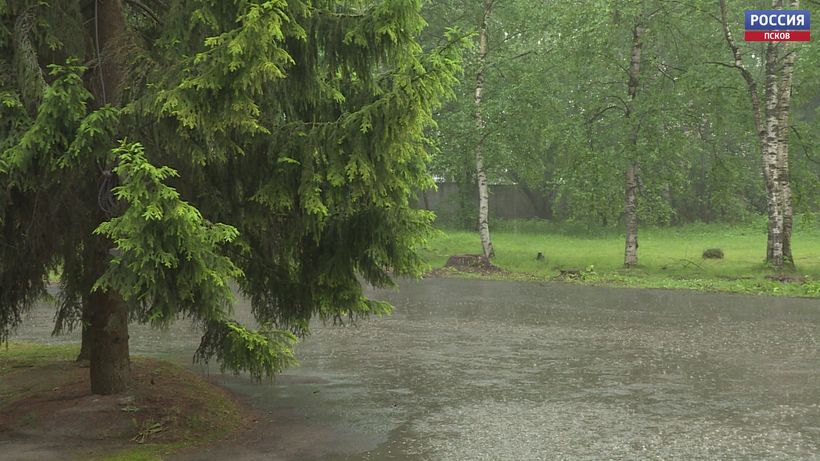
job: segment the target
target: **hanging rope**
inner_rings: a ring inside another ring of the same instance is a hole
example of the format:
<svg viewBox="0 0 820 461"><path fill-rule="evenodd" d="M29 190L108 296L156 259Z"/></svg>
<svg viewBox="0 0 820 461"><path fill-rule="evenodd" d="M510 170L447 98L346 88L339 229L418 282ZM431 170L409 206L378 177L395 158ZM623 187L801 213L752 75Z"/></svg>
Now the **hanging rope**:
<svg viewBox="0 0 820 461"><path fill-rule="evenodd" d="M107 103L106 91L102 66L103 61L100 47L99 30L99 0L94 0L94 18L95 40L95 49L97 61L97 67L99 76L102 100L102 106Z"/></svg>
<svg viewBox="0 0 820 461"><path fill-rule="evenodd" d="M98 157L96 162L100 173L100 183L97 200L99 208L106 214L110 216L114 214L116 205L116 200L112 191L117 182L116 176L113 174L111 166L101 164L100 160ZM99 0L94 0L94 43L100 87L101 106L107 105L107 99L103 69L103 56L101 52L99 33Z"/></svg>
<svg viewBox="0 0 820 461"><path fill-rule="evenodd" d="M102 171L102 177L98 194L98 205L101 210L108 215L113 215L116 207L116 200L112 191L117 184L117 179L110 169L106 169Z"/></svg>

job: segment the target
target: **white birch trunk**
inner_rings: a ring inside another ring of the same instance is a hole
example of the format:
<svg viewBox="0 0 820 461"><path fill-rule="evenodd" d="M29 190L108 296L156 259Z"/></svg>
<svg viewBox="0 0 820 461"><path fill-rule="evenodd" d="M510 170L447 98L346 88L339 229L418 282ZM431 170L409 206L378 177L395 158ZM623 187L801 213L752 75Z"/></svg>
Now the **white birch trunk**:
<svg viewBox="0 0 820 461"><path fill-rule="evenodd" d="M725 0L719 0L724 36L734 58L734 66L746 81L752 104L753 114L761 151L762 169L767 192L768 235L767 239L766 262L781 270L785 266L793 267L793 259L791 251L792 207L792 198L789 175L788 142L790 102L793 70L797 51L785 43L768 43L765 54L765 87L764 96L765 106L761 103L755 80L743 63L741 54L728 27L728 14ZM772 9L781 9L784 5L783 0L772 0ZM792 9L799 9L799 0L792 0L788 6Z"/></svg>
<svg viewBox="0 0 820 461"><path fill-rule="evenodd" d="M637 265L638 261L637 251L638 247L637 191L638 187L638 177L639 171L636 163L630 163L627 168L625 175L625 206L626 236L624 265L628 267Z"/></svg>
<svg viewBox="0 0 820 461"><path fill-rule="evenodd" d="M780 195L780 204L782 215L782 265L792 267L794 266L791 250L791 238L793 217L792 196L790 184L789 159L789 146L788 142L789 132L789 119L791 86L793 65L796 52L792 50L792 54L787 57L780 83L780 96L778 112L778 122L779 136L775 168L777 172L778 188Z"/></svg>
<svg viewBox="0 0 820 461"><path fill-rule="evenodd" d="M789 158L789 135L790 127L789 122L791 95L794 67L797 56L797 47L791 44L782 43L784 54L779 84L778 116L779 142L777 156L777 165L781 203L783 218L782 240L783 266L794 269L794 261L791 249L791 241L793 217L792 194L790 185ZM790 9L799 9L799 0L790 2Z"/></svg>
<svg viewBox="0 0 820 461"><path fill-rule="evenodd" d="M481 105L484 86L484 75L487 50L487 21L492 8L493 0L484 0L484 7L479 30L479 44L478 67L475 86L475 118L478 137L475 152L476 171L479 195L479 212L478 227L484 256L488 258L494 257L494 250L491 240L489 226L489 197L483 150L485 134L485 123L481 110Z"/></svg>
<svg viewBox="0 0 820 461"><path fill-rule="evenodd" d="M765 119L764 126L765 134L762 147L763 169L767 192L768 234L767 245L767 261L776 267L781 267L783 263L783 242L782 238L783 222L780 187L779 172L777 165L780 135L777 110L779 94L778 63L778 45L774 43L768 43L766 48L765 79Z"/></svg>
<svg viewBox="0 0 820 461"><path fill-rule="evenodd" d="M627 148L627 156L631 157L628 162L625 174L625 197L624 207L626 230L624 261L624 267L630 267L638 264L638 238L637 195L640 182L640 167L637 159L638 137L638 126L637 121L632 120L633 116L634 102L639 84L638 76L640 72L642 52L642 28L638 22L633 29L633 43L628 73L629 77L628 90L628 103L625 113L627 123L631 130Z"/></svg>

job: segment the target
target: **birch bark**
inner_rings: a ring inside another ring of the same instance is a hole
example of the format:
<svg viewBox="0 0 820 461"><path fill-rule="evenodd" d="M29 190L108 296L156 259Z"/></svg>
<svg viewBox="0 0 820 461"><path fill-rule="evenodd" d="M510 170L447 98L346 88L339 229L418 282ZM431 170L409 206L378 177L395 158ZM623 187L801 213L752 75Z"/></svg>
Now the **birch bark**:
<svg viewBox="0 0 820 461"><path fill-rule="evenodd" d="M789 121L792 86L794 68L797 56L797 48L793 45L782 43L783 49L783 63L779 82L780 92L777 109L778 117L778 146L776 167L778 171L779 186L783 218L782 239L782 266L794 268L794 262L791 247L791 243L793 216L792 195L790 184L789 159L789 134L790 130ZM799 0L794 0L789 5L791 9L799 9Z"/></svg>
<svg viewBox="0 0 820 461"><path fill-rule="evenodd" d="M634 118L634 104L639 84L639 75L641 66L642 50L642 28L639 21L633 28L633 42L630 61L630 66L628 70L629 81L628 86L628 100L626 109L624 114L631 131L628 142L627 165L625 175L625 200L624 207L626 231L624 266L629 267L638 265L638 235L637 196L640 179L640 167L637 157L639 127L637 122Z"/></svg>
<svg viewBox="0 0 820 461"><path fill-rule="evenodd" d="M484 0L483 11L479 27L479 44L478 69L476 74L475 93L474 99L475 105L475 121L477 128L478 138L475 150L476 173L479 193L479 213L478 226L484 256L488 258L494 257L494 250L491 239L489 225L489 197L486 173L484 162L484 145L486 125L481 109L484 86L486 57L488 48L487 43L487 21L492 9L494 0Z"/></svg>
<svg viewBox="0 0 820 461"><path fill-rule="evenodd" d="M762 146L763 170L767 193L768 233L767 244L767 261L777 267L783 266L783 246L782 236L783 222L779 174L777 163L780 136L778 123L777 104L779 96L778 68L778 46L774 43L769 43L766 48L765 77L765 122L764 127L765 133Z"/></svg>
<svg viewBox="0 0 820 461"><path fill-rule="evenodd" d="M721 18L725 39L732 53L734 60L732 67L738 70L745 81L751 98L753 114L761 152L762 170L767 192L767 208L768 222L766 262L779 269L786 267L794 268L791 246L792 222L792 198L789 174L789 145L788 141L790 104L793 71L797 55L796 49L786 43L769 43L766 48L765 57L765 79L764 100L762 105L758 92L757 84L749 70L745 67L740 50L736 44L729 28L726 0L719 0ZM784 5L784 0L772 0L772 8L781 9ZM800 0L794 0L789 3L790 9L799 9Z"/></svg>

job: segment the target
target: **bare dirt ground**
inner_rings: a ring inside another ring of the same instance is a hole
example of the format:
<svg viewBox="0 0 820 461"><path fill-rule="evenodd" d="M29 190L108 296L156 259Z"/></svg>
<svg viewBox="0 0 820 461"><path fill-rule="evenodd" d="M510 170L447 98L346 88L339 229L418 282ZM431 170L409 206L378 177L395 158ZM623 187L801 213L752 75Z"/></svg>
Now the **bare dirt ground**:
<svg viewBox="0 0 820 461"><path fill-rule="evenodd" d="M244 425L248 419L227 391L208 383L198 376L179 367L151 359L138 358L132 362L134 385L124 394L113 396L99 396L90 394L87 366L68 361L52 361L8 366L0 376L0 453L3 460L90 459L121 450L144 450L160 455L173 449L218 438Z"/></svg>

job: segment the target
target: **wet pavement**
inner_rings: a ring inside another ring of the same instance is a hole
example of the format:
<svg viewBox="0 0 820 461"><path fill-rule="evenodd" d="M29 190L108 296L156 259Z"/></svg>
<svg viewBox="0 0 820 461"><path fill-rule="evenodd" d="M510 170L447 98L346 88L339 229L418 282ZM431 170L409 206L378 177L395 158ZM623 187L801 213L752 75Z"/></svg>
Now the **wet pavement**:
<svg viewBox="0 0 820 461"><path fill-rule="evenodd" d="M260 412L257 431L174 459L291 460L384 460L703 459L820 459L820 300L719 295L682 291L592 288L572 285L448 279L430 279L403 283L399 291L369 291L373 297L390 301L397 307L394 315L344 327L316 324L313 335L298 347L301 367L287 371L272 383L255 384L243 377L225 376L203 369L213 379L241 395ZM132 351L161 355L188 363L197 342L197 333L181 323L160 334L143 327L132 329ZM17 340L44 340L54 311L42 309L19 334ZM247 306L240 305L236 315L247 318Z"/></svg>

